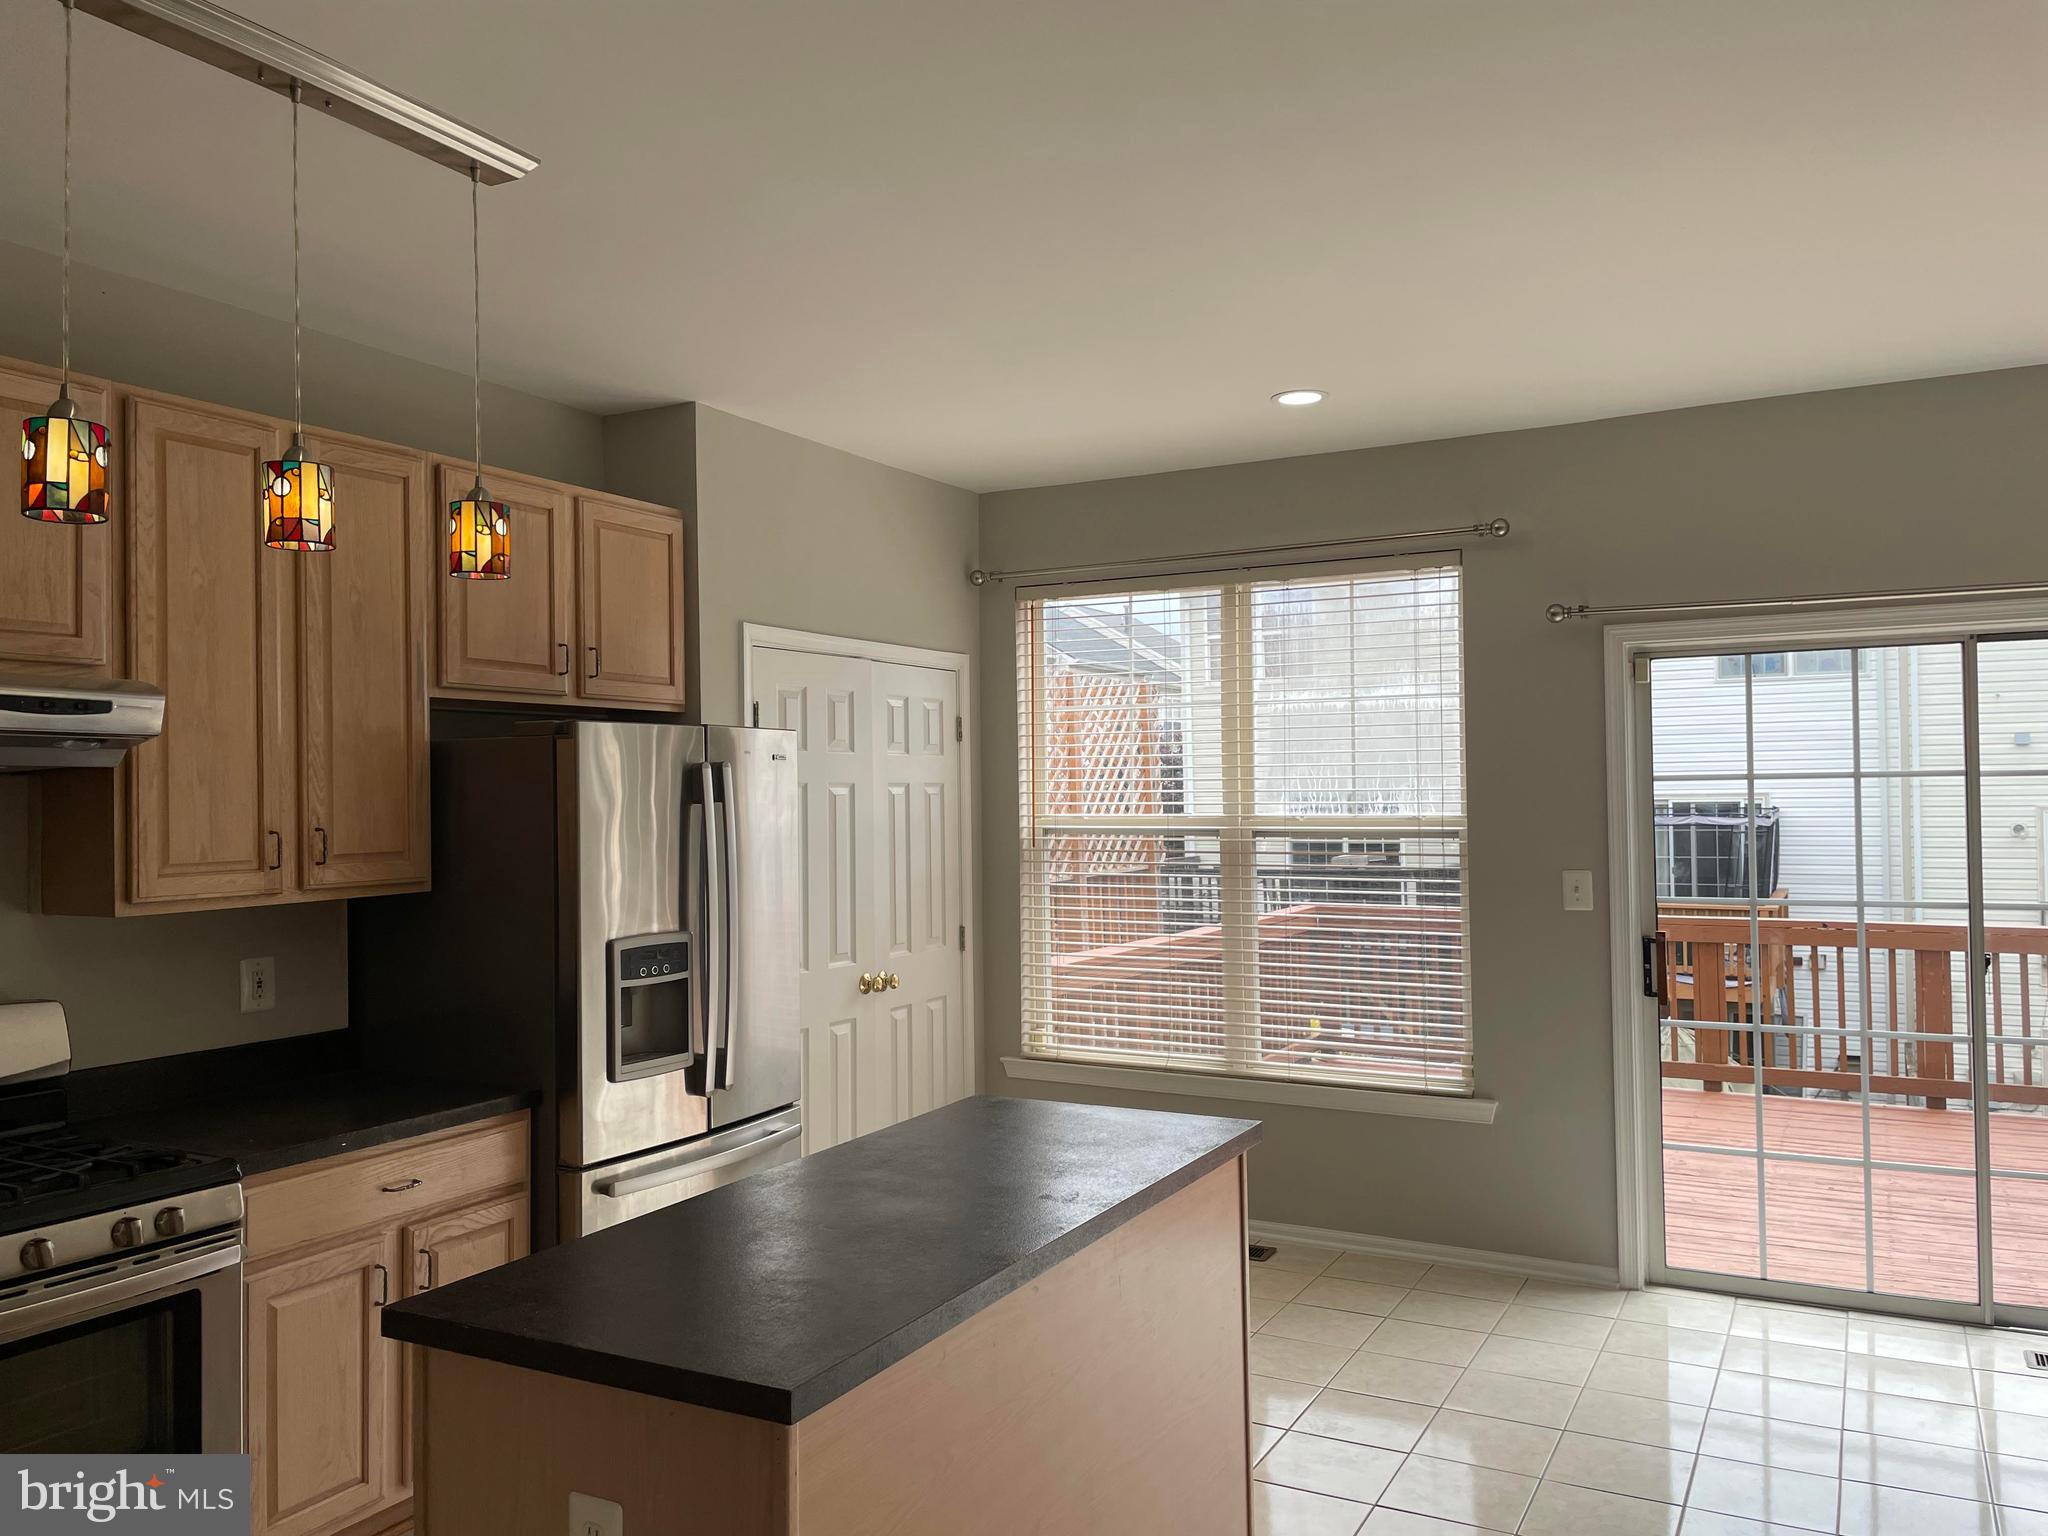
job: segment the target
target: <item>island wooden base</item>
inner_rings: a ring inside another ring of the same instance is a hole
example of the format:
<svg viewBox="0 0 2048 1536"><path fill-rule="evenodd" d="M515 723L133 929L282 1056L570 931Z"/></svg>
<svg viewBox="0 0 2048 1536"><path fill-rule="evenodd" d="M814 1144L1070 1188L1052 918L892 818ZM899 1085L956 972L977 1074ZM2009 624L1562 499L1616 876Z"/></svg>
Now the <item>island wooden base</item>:
<svg viewBox="0 0 2048 1536"><path fill-rule="evenodd" d="M1023 1536L1027 1533L1117 1536L1247 1536L1250 1490L1243 1158L1201 1178L795 1425L781 1425L435 1350L420 1351L416 1500L421 1536L562 1536L572 1490L618 1502L632 1536Z"/></svg>

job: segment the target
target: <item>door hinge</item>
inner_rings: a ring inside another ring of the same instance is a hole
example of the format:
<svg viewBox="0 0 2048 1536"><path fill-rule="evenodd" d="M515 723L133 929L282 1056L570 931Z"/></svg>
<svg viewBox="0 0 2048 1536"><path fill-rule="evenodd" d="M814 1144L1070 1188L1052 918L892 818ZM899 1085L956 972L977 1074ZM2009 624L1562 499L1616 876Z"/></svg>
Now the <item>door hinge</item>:
<svg viewBox="0 0 2048 1536"><path fill-rule="evenodd" d="M961 715L956 715L956 742L964 742L964 719Z"/></svg>
<svg viewBox="0 0 2048 1536"><path fill-rule="evenodd" d="M757 728L761 725L761 705L759 700L754 700L751 706L751 725Z"/></svg>
<svg viewBox="0 0 2048 1536"><path fill-rule="evenodd" d="M960 951L964 953L967 946L967 931L963 923L958 930L958 946Z"/></svg>

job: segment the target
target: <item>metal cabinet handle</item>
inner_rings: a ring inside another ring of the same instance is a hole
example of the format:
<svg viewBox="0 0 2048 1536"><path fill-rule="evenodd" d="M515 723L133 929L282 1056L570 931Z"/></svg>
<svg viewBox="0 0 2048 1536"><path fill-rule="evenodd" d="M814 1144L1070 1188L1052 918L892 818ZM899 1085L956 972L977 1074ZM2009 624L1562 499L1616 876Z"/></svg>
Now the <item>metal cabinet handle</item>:
<svg viewBox="0 0 2048 1536"><path fill-rule="evenodd" d="M586 647L590 656L590 667L589 676L593 679L601 677L601 659L599 646L591 645Z"/></svg>
<svg viewBox="0 0 2048 1536"><path fill-rule="evenodd" d="M389 1294L389 1272L385 1264L379 1263L373 1266L379 1280L379 1294L373 1305L380 1307L388 1305L390 1299Z"/></svg>
<svg viewBox="0 0 2048 1536"><path fill-rule="evenodd" d="M316 865L324 866L328 863L329 853L329 839L327 831L323 826L314 826L314 831L318 839L319 848L315 860Z"/></svg>
<svg viewBox="0 0 2048 1536"><path fill-rule="evenodd" d="M414 1177L396 1183L380 1186L381 1192L388 1193L398 1193L407 1191L421 1186L423 1179Z"/></svg>
<svg viewBox="0 0 2048 1536"><path fill-rule="evenodd" d="M898 974L894 973L889 973L886 978L886 988L889 990L896 990L900 988L900 978Z"/></svg>
<svg viewBox="0 0 2048 1536"><path fill-rule="evenodd" d="M282 858L282 840L281 833L273 830L266 833L271 842L271 858L267 868L271 870L277 870L281 868Z"/></svg>
<svg viewBox="0 0 2048 1536"><path fill-rule="evenodd" d="M555 675L567 677L570 670L570 654L571 648L569 642L557 642L560 653L560 665Z"/></svg>
<svg viewBox="0 0 2048 1536"><path fill-rule="evenodd" d="M877 978L869 973L863 972L858 979L858 989L861 995L867 995L877 990L876 985Z"/></svg>

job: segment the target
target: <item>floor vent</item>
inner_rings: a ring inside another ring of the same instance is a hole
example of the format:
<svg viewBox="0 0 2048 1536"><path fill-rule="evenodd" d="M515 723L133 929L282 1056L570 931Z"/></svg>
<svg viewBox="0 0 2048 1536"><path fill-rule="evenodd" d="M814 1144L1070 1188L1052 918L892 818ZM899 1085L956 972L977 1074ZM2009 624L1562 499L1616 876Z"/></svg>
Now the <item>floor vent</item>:
<svg viewBox="0 0 2048 1536"><path fill-rule="evenodd" d="M1254 1243L1249 1246L1249 1257L1251 1262L1262 1263L1267 1261L1277 1252L1276 1245L1260 1243Z"/></svg>
<svg viewBox="0 0 2048 1536"><path fill-rule="evenodd" d="M2031 1369L2038 1371L2048 1371L2048 1351L2040 1350L2027 1350L2025 1354L2026 1365Z"/></svg>

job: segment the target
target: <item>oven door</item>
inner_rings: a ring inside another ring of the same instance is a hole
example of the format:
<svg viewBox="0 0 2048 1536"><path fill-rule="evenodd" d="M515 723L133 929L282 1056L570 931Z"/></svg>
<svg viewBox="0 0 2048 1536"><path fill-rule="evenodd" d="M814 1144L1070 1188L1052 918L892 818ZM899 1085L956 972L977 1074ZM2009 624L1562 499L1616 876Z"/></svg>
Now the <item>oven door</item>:
<svg viewBox="0 0 2048 1536"><path fill-rule="evenodd" d="M0 1454L64 1453L157 1454L242 1451L242 1249L238 1236L216 1236L8 1288L0 1297Z"/></svg>
<svg viewBox="0 0 2048 1536"><path fill-rule="evenodd" d="M758 1171L795 1160L800 1152L801 1106L683 1144L595 1169L561 1171L561 1236L565 1242L725 1185Z"/></svg>

